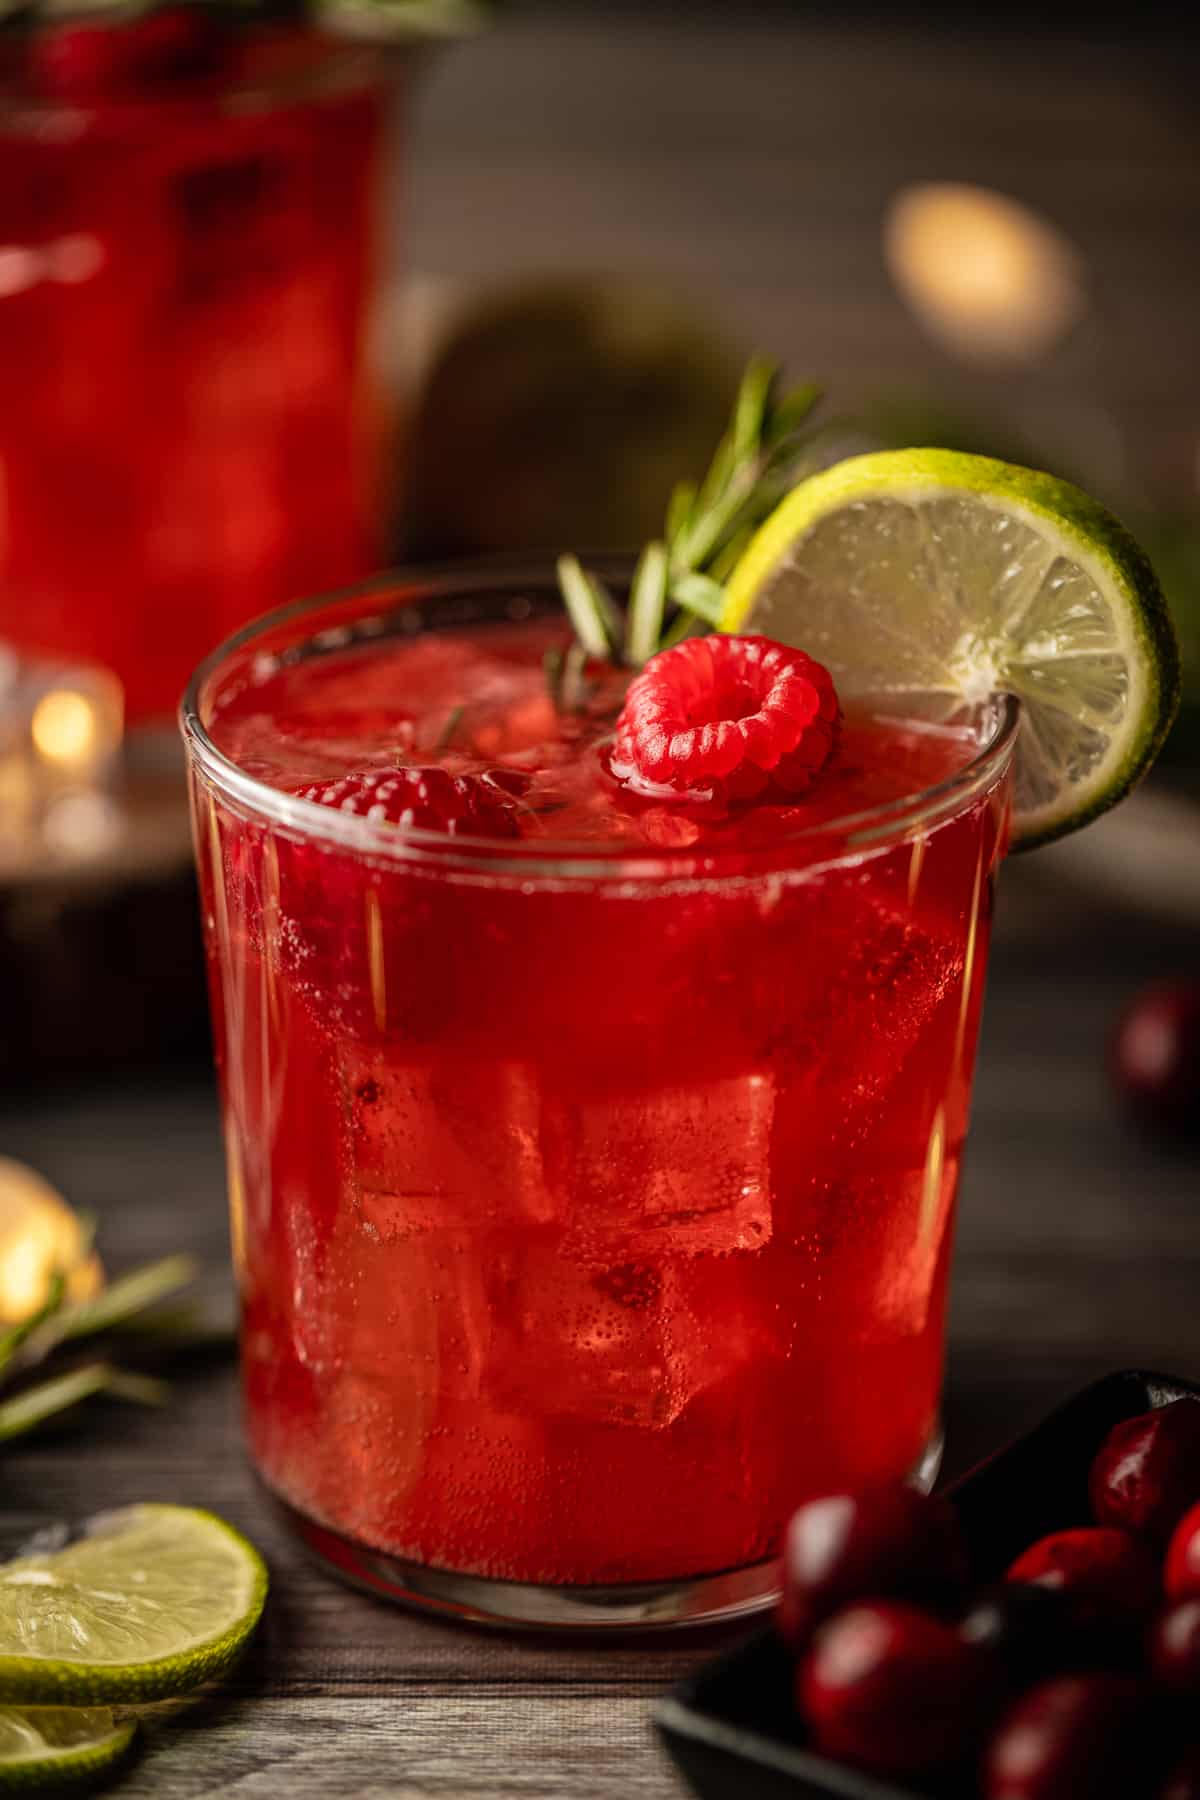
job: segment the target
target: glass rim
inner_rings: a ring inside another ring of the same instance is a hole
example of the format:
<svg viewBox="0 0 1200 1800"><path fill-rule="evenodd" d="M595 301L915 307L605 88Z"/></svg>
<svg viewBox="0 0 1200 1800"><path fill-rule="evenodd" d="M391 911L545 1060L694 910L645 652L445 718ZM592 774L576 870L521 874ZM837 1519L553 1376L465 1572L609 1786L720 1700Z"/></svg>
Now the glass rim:
<svg viewBox="0 0 1200 1800"><path fill-rule="evenodd" d="M508 875L622 882L641 878L716 881L747 878L760 872L799 873L872 855L948 819L1001 776L1011 758L1021 718L1017 697L999 691L978 704L978 712L989 719L986 733L967 763L934 785L833 818L794 825L754 848L696 844L678 846L630 845L597 853L596 841L546 838L510 841L401 828L342 812L287 793L250 774L215 744L203 717L207 689L232 659L289 625L330 612L396 620L442 601L511 590L509 620L538 616L528 594L556 592L553 559L500 554L390 570L346 588L294 601L253 619L218 644L195 668L178 708L178 722L191 767L241 809L294 834L396 864L470 872L493 878ZM633 560L609 554L587 559L603 577L620 585L631 577ZM349 646L342 627L330 622L288 644L316 646L327 632L338 639L329 649ZM417 623L403 628L408 636L438 625ZM384 602L390 595L396 604L371 610L370 601ZM362 634L363 645L379 639L378 631Z"/></svg>
<svg viewBox="0 0 1200 1800"><path fill-rule="evenodd" d="M15 136L54 120L77 122L101 117L118 125L153 120L166 115L188 118L202 111L229 118L276 112L390 85L398 62L418 59L427 46L409 42L393 44L313 28L301 33L323 56L303 70L259 71L233 62L228 69L173 89L168 83L141 94L114 94L94 99L77 99L0 88L0 130ZM263 21L248 29L258 42L297 35L295 27L279 21Z"/></svg>

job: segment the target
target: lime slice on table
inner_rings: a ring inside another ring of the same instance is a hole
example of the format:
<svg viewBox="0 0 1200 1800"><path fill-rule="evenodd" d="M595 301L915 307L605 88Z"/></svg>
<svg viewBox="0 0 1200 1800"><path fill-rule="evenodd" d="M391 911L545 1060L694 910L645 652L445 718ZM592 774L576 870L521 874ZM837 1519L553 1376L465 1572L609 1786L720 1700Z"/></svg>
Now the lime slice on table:
<svg viewBox="0 0 1200 1800"><path fill-rule="evenodd" d="M843 694L946 696L952 708L1001 690L1018 696L1023 712L1016 755L1014 842L1027 847L1074 830L1119 799L1151 764L1170 726L1179 693L1178 651L1163 597L1146 557L1115 518L1085 493L1049 475L973 455L921 449L860 455L813 476L790 492L753 538L727 584L722 630L754 631L803 648L829 666Z"/></svg>
<svg viewBox="0 0 1200 1800"><path fill-rule="evenodd" d="M116 1723L109 1708L82 1708L38 1707L23 1709L0 1707L0 1793L51 1788L90 1781L118 1762L127 1752L136 1731L135 1721Z"/></svg>
<svg viewBox="0 0 1200 1800"><path fill-rule="evenodd" d="M95 1517L77 1540L54 1552L24 1556L0 1565L0 1692L8 1702L78 1705L149 1701L191 1689L224 1671L244 1646L262 1611L267 1587L267 1571L256 1549L232 1527L207 1512L177 1506L141 1504Z"/></svg>

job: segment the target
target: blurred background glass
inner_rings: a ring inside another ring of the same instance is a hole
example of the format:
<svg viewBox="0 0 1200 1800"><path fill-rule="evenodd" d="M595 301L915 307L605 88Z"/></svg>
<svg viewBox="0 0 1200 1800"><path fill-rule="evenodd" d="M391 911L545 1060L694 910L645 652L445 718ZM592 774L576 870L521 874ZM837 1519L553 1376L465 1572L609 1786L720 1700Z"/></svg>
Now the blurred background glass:
<svg viewBox="0 0 1200 1800"><path fill-rule="evenodd" d="M393 81L383 58L297 29L230 30L212 45L200 35L188 55L212 63L193 78L173 71L80 73L81 42L121 38L120 27L62 25L34 31L0 110L0 388L0 466L4 469L5 521L0 543L0 634L22 652L108 669L121 682L128 725L170 718L190 669L213 643L255 614L317 583L337 586L369 570L376 560L384 396L366 357L376 255L377 181ZM158 15L169 22L214 17L194 9ZM146 30L152 13L124 31Z"/></svg>

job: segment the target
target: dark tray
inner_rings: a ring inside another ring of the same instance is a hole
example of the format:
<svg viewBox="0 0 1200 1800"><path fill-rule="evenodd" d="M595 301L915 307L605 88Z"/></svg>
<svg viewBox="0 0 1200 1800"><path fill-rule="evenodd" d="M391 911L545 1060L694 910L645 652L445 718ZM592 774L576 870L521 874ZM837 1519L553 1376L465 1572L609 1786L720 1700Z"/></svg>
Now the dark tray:
<svg viewBox="0 0 1200 1800"><path fill-rule="evenodd" d="M702 1800L930 1800L807 1750L792 1698L793 1660L769 1627L679 1684L655 1709L655 1724L672 1757ZM1186 1395L1200 1397L1200 1385L1158 1374L1130 1371L1113 1374L1081 1391L1023 1436L945 1490L958 1509L967 1534L974 1572L983 1582L1000 1577L1020 1550L1045 1533L1089 1522L1087 1476L1091 1460L1113 1424Z"/></svg>

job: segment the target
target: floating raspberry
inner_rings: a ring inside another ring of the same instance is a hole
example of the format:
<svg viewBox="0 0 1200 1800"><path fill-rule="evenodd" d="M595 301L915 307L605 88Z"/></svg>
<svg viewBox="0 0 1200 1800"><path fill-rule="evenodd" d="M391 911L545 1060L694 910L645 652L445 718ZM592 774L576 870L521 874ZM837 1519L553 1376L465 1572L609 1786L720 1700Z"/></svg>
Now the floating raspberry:
<svg viewBox="0 0 1200 1800"><path fill-rule="evenodd" d="M506 789L499 783L471 775L453 776L442 768L411 768L359 771L300 790L299 797L375 823L386 823L403 830L423 830L463 836L513 838L520 833L512 808L505 803Z"/></svg>
<svg viewBox="0 0 1200 1800"><path fill-rule="evenodd" d="M615 778L660 796L664 788L732 800L798 795L807 788L831 755L839 719L838 699L828 670L803 653L760 636L716 635L688 640L652 658L630 686L618 721L610 766Z"/></svg>

